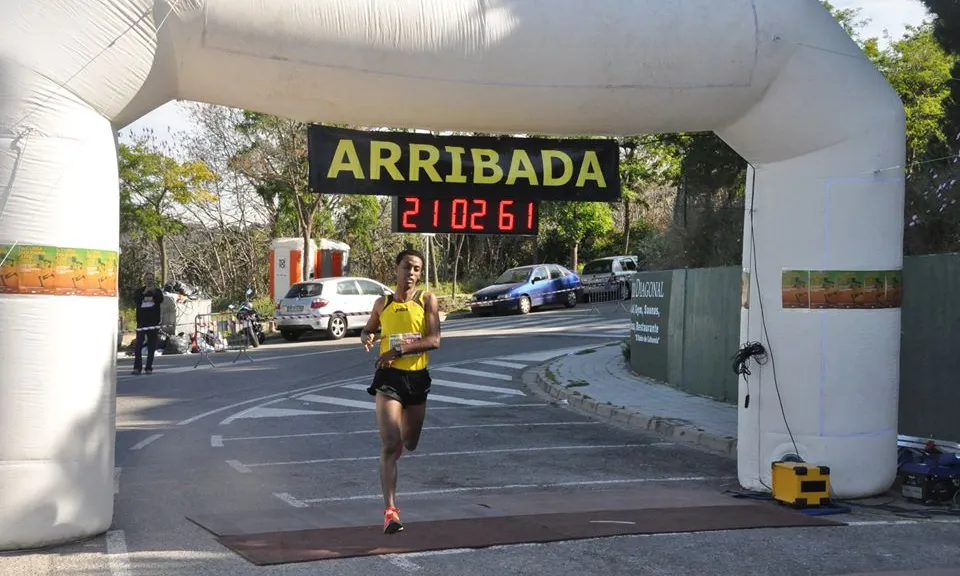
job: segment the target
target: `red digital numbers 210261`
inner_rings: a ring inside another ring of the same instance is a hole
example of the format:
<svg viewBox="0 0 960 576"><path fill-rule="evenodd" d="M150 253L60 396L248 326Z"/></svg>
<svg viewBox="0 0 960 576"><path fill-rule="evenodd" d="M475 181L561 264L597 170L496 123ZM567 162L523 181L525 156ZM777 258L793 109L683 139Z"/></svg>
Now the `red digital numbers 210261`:
<svg viewBox="0 0 960 576"><path fill-rule="evenodd" d="M460 198L436 198L404 197L400 215L399 229L403 231L454 233L480 233L523 234L536 233L536 203L532 201L520 202L508 199Z"/></svg>

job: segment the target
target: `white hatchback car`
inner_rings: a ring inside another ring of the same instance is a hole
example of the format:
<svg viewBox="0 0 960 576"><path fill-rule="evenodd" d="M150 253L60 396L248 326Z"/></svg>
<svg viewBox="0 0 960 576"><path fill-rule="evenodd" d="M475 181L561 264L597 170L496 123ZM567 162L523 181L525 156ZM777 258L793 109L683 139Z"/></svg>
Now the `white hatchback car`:
<svg viewBox="0 0 960 576"><path fill-rule="evenodd" d="M310 280L294 284L280 301L274 315L275 325L285 340L293 342L309 331L323 331L330 339L341 339L348 331L362 329L369 319L374 304L379 296L393 294L392 289L372 279L359 277L331 277Z"/></svg>

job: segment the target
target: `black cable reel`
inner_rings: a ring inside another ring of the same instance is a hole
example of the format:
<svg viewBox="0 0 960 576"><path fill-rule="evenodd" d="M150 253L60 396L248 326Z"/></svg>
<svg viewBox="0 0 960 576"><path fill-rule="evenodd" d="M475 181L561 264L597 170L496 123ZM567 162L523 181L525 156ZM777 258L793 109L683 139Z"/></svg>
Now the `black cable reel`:
<svg viewBox="0 0 960 576"><path fill-rule="evenodd" d="M751 374L748 362L752 358L756 361L758 365L764 365L768 358L766 350L762 344L758 342L748 342L741 347L732 357L733 363L733 372L739 376L744 376L745 381L747 376ZM748 391L745 397L744 408L749 408L750 395L748 387Z"/></svg>

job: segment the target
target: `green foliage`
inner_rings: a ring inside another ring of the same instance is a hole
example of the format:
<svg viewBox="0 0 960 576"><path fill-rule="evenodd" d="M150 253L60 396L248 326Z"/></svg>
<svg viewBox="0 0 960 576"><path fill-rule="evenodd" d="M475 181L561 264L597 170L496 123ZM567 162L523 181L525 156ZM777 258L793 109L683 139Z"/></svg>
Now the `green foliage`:
<svg viewBox="0 0 960 576"><path fill-rule="evenodd" d="M545 219L549 226L553 226L559 236L572 243L581 241L588 236L600 236L609 232L613 227L612 211L609 204L601 202L546 202L541 205L541 224Z"/></svg>
<svg viewBox="0 0 960 576"><path fill-rule="evenodd" d="M368 195L354 195L341 198L342 220L342 227L345 237L345 241L362 250L370 252L373 248L374 240L372 232L378 225L382 210L381 204L377 197Z"/></svg>
<svg viewBox="0 0 960 576"><path fill-rule="evenodd" d="M120 196L123 231L141 238L152 240L181 231L184 224L173 214L178 205L212 201L216 197L207 188L217 177L203 162L189 161L181 163L161 153L152 147L148 141L143 140L131 146L120 144L118 152L118 163L120 183Z"/></svg>
<svg viewBox="0 0 960 576"><path fill-rule="evenodd" d="M951 71L957 59L947 54L934 38L932 24L926 23L920 26L907 26L907 32L903 38L891 43L890 47L878 55L875 61L887 79L900 95L905 107L907 123L908 162L924 157L932 144L943 144L946 140L943 123L946 112L945 105L950 94Z"/></svg>
<svg viewBox="0 0 960 576"><path fill-rule="evenodd" d="M161 254L160 282L166 282L165 238L184 231L185 227L179 209L186 205L213 202L217 196L207 188L218 178L203 162L192 160L180 162L160 152L151 137L140 137L132 146L121 144L118 148L118 160L120 199L121 231L138 240L157 243Z"/></svg>

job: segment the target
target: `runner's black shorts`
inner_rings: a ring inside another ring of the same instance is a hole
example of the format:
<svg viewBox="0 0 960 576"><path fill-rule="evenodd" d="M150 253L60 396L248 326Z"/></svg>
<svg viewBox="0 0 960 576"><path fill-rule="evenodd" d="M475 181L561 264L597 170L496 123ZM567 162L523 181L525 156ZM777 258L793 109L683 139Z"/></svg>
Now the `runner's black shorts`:
<svg viewBox="0 0 960 576"><path fill-rule="evenodd" d="M367 390L369 394L374 396L379 392L391 398L398 400L403 407L421 405L425 403L431 387L431 377L427 369L409 371L388 367L376 369L373 382Z"/></svg>

